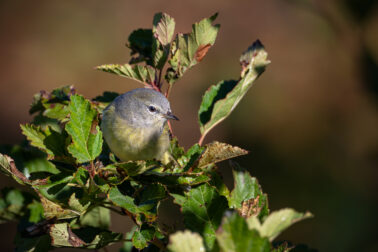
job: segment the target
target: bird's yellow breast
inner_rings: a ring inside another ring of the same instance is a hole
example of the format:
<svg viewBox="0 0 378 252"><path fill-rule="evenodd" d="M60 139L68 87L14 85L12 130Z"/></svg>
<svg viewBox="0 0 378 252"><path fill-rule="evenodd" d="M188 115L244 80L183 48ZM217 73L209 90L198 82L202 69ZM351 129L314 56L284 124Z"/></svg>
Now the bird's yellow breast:
<svg viewBox="0 0 378 252"><path fill-rule="evenodd" d="M105 140L114 154L123 161L134 160L145 160L154 158L160 160L164 159L164 153L169 149L169 137L168 128L166 124L162 127L143 127L137 128L133 127L125 120L116 113L114 106L110 105L103 113L103 121L101 126Z"/></svg>

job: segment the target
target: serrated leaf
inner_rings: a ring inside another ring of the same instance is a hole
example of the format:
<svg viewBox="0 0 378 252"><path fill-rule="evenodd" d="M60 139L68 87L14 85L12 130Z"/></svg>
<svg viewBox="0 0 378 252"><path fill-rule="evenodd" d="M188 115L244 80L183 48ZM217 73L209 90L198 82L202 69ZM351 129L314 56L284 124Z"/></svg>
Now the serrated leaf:
<svg viewBox="0 0 378 252"><path fill-rule="evenodd" d="M106 208L98 206L98 207L93 208L80 217L80 224L83 226L87 226L104 229L108 229L110 226L111 219L110 218L110 210Z"/></svg>
<svg viewBox="0 0 378 252"><path fill-rule="evenodd" d="M310 212L302 213L296 212L295 210L288 208L272 212L265 220L261 226L260 221L254 216L249 217L247 220L248 225L250 229L254 229L258 230L261 236L269 238L270 241L272 241L283 231L289 227L293 224L302 220L313 217L313 216Z"/></svg>
<svg viewBox="0 0 378 252"><path fill-rule="evenodd" d="M155 83L156 79L155 81L156 72L154 68L150 66L146 66L136 65L133 66L129 64L120 65L116 64L109 64L107 65L103 65L96 67L99 70L106 72L111 73L134 80L140 82L145 85Z"/></svg>
<svg viewBox="0 0 378 252"><path fill-rule="evenodd" d="M16 181L20 184L24 185L26 184L30 184L30 182L28 178L21 172L18 170L13 159L6 155L4 155L0 153L0 171L4 173L5 175L10 176Z"/></svg>
<svg viewBox="0 0 378 252"><path fill-rule="evenodd" d="M65 119L68 115L69 114L69 110L67 104L57 103L45 103L44 105L45 109L43 113L42 114L47 117L53 119L61 120Z"/></svg>
<svg viewBox="0 0 378 252"><path fill-rule="evenodd" d="M206 54L209 49L215 42L216 37L220 26L218 25L213 25L212 22L217 18L217 13L211 17L202 20L198 23L193 24L191 34L178 34L175 39L172 48L172 56L168 63L172 66L167 72L166 78L168 83L172 84L179 78L189 69L201 61Z"/></svg>
<svg viewBox="0 0 378 252"><path fill-rule="evenodd" d="M147 247L149 242L154 239L155 235L155 230L154 228L150 226L145 224L146 225L142 225L141 229L135 231L132 237L132 242L135 248L140 249Z"/></svg>
<svg viewBox="0 0 378 252"><path fill-rule="evenodd" d="M220 81L217 85L210 87L203 97L203 99L199 111L199 121L202 138L213 128L218 124L228 117L248 91L255 81L264 70L266 66L270 62L267 58L267 54L260 41L256 41L243 55L242 67L243 67L240 80L238 82L234 81Z"/></svg>
<svg viewBox="0 0 378 252"><path fill-rule="evenodd" d="M69 157L64 157L66 156L65 145L64 146L65 140L65 136L61 133L57 132L49 127L43 129L39 126L27 124L24 125L21 125L22 132L27 138L32 146L36 147L48 154L48 159L56 159L60 160L69 159Z"/></svg>
<svg viewBox="0 0 378 252"><path fill-rule="evenodd" d="M270 244L268 239L260 236L258 231L249 229L247 224L245 220L236 213L234 213L230 216L224 218L222 224L221 228L217 231L216 237L220 247L221 251L234 252L243 252L247 251L252 252L269 252L271 248Z"/></svg>
<svg viewBox="0 0 378 252"><path fill-rule="evenodd" d="M165 46L170 43L174 35L175 23L174 19L167 14L165 13L158 13L154 15L153 24L153 31L154 37L158 39L159 42L164 46Z"/></svg>
<svg viewBox="0 0 378 252"><path fill-rule="evenodd" d="M95 120L97 115L96 109L91 108L90 102L81 96L77 95L71 96L71 101L69 105L70 115L70 121L66 124L65 128L67 132L72 138L72 143L68 146L68 150L77 160L80 163L88 162L93 160L101 153L103 140L102 139L102 133L100 129Z"/></svg>
<svg viewBox="0 0 378 252"><path fill-rule="evenodd" d="M80 186L85 187L86 187L87 182L90 176L89 177L89 173L85 168L81 167L80 166L73 176L75 182L77 182Z"/></svg>
<svg viewBox="0 0 378 252"><path fill-rule="evenodd" d="M220 224L224 212L227 208L227 199L217 193L216 189L206 184L204 184L192 189L185 195L185 198L172 194L171 194L176 200L175 202L182 206L182 212L184 216L184 226L192 231L200 233L204 238L205 245L208 250L213 249L215 241L215 234Z"/></svg>
<svg viewBox="0 0 378 252"><path fill-rule="evenodd" d="M140 212L137 205L134 203L134 199L131 197L122 193L121 192L117 187L112 187L109 192L108 195L108 199L116 205L127 210L128 211L134 214L136 214Z"/></svg>
<svg viewBox="0 0 378 252"><path fill-rule="evenodd" d="M251 176L248 171L241 167L235 162L231 163L233 170L234 184L234 188L230 195L229 202L229 207L237 209L241 216L245 217L254 216L258 216L261 218L265 217L269 212L267 198L266 194L263 193L261 187L258 182L256 178Z"/></svg>
<svg viewBox="0 0 378 252"><path fill-rule="evenodd" d="M245 150L236 146L231 146L231 145L215 141L205 146L206 147L205 151L202 155L199 161L198 167L203 167L207 165L212 164L219 162L239 156L248 154L248 151Z"/></svg>
<svg viewBox="0 0 378 252"><path fill-rule="evenodd" d="M168 247L169 251L174 252L203 252L205 251L205 247L203 244L203 240L201 236L197 233L194 233L188 230L184 230L186 231L179 231L169 236L170 241Z"/></svg>

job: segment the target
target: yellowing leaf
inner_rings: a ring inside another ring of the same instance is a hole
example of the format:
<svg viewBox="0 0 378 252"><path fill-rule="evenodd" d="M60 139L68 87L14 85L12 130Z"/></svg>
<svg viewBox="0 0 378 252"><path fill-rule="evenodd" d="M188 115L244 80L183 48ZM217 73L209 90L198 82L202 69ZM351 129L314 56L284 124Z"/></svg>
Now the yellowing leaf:
<svg viewBox="0 0 378 252"><path fill-rule="evenodd" d="M216 141L206 145L206 149L204 153L202 155L199 161L199 167L203 167L207 165L219 162L233 158L239 156L248 154L248 151L245 150L236 146L232 146L228 144L222 143Z"/></svg>
<svg viewBox="0 0 378 252"><path fill-rule="evenodd" d="M174 252L204 252L206 251L204 246L202 237L197 233L194 233L188 230L184 230L186 231L179 231L171 235L170 236L170 242L168 246L169 251Z"/></svg>

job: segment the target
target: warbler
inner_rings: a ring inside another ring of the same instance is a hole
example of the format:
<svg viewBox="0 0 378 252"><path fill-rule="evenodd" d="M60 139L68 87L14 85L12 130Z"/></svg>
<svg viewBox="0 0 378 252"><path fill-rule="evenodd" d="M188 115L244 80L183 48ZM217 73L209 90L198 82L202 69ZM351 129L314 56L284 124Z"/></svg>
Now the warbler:
<svg viewBox="0 0 378 252"><path fill-rule="evenodd" d="M144 160L155 159L160 160L167 159L167 153L170 143L169 131L167 123L168 119L179 120L176 116L172 114L169 102L163 94L157 91L146 88L137 88L119 96L104 109L103 113L101 126L104 138L110 149L121 161L138 160Z"/></svg>

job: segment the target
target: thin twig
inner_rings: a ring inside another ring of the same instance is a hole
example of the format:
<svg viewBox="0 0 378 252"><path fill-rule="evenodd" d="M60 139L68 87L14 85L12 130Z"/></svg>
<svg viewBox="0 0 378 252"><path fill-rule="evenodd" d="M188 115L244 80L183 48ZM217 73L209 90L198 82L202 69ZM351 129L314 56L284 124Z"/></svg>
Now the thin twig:
<svg viewBox="0 0 378 252"><path fill-rule="evenodd" d="M199 145L202 146L203 141L206 135L207 134L202 134L198 142Z"/></svg>

